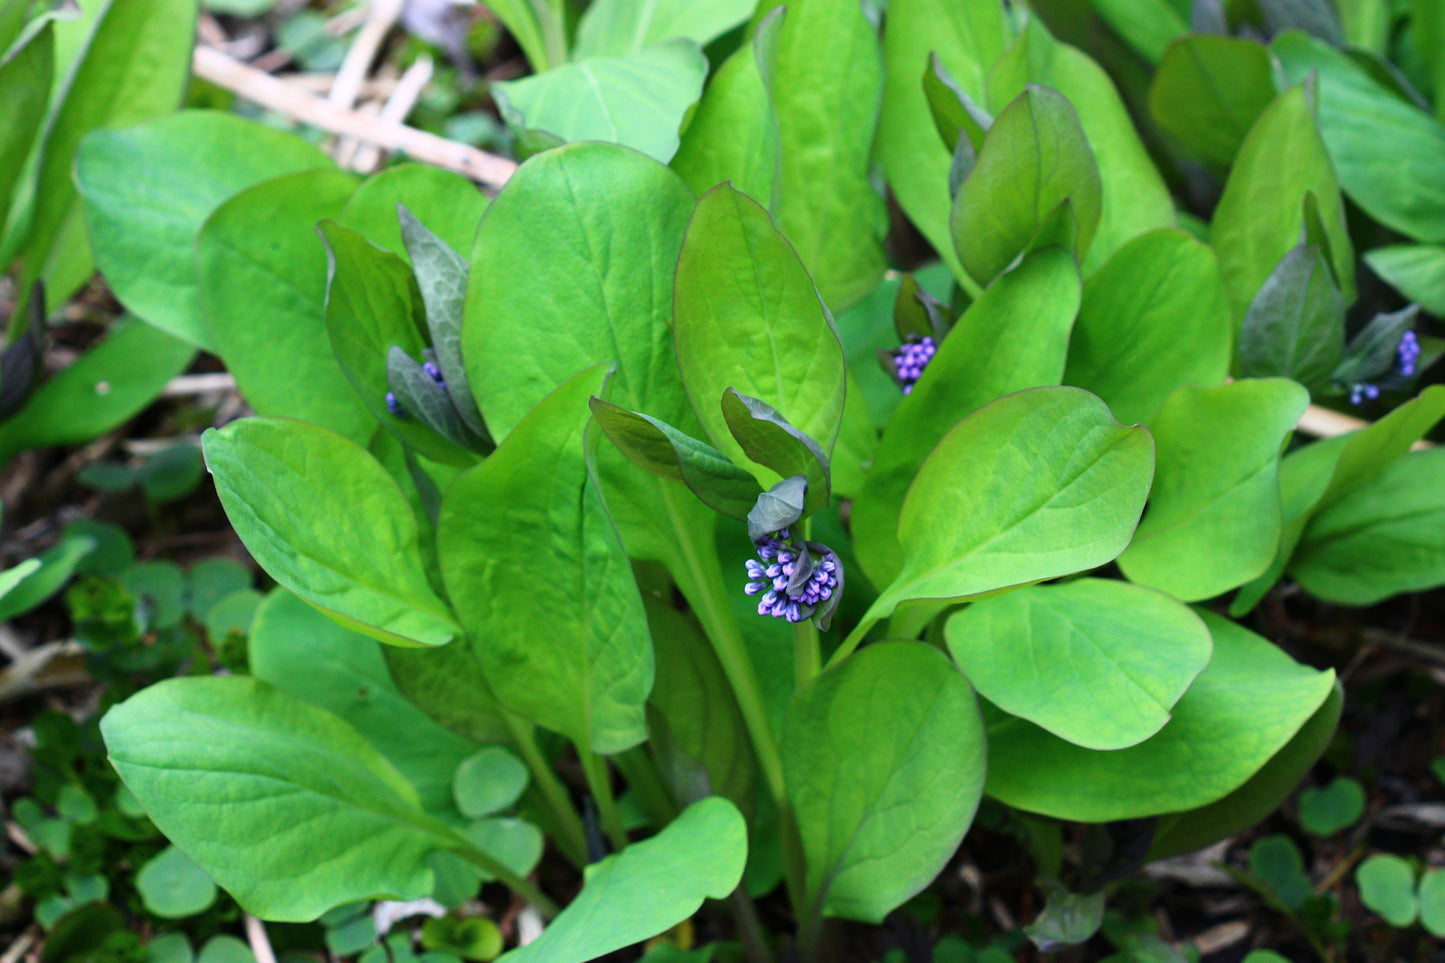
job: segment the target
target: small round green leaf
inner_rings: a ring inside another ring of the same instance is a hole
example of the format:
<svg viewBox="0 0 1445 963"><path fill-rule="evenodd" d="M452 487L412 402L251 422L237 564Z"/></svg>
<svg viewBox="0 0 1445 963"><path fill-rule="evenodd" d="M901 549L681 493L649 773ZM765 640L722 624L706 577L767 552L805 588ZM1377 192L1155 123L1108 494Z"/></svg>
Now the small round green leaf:
<svg viewBox="0 0 1445 963"><path fill-rule="evenodd" d="M1361 901L1393 926L1400 927L1408 926L1415 921L1419 907L1415 889L1415 872L1410 863L1401 857L1391 854L1376 854L1365 860L1358 868L1355 875Z"/></svg>
<svg viewBox="0 0 1445 963"><path fill-rule="evenodd" d="M1445 869L1433 868L1425 871L1421 877L1418 890L1419 914L1420 921L1426 930L1436 937L1445 938Z"/></svg>
<svg viewBox="0 0 1445 963"><path fill-rule="evenodd" d="M1339 776L1326 786L1307 789L1301 792L1299 800L1299 814L1300 822L1308 832L1318 836L1329 836L1354 824L1363 813L1366 801L1365 792L1358 781L1349 777Z"/></svg>
<svg viewBox="0 0 1445 963"><path fill-rule="evenodd" d="M246 944L235 937L224 935L219 935L212 938L203 946L198 955L196 963L256 963L255 958Z"/></svg>
<svg viewBox="0 0 1445 963"><path fill-rule="evenodd" d="M526 787L528 780L528 769L511 751L499 746L485 748L463 761L456 771L453 786L455 800L458 808L466 817L479 818L507 809L514 804Z"/></svg>
<svg viewBox="0 0 1445 963"><path fill-rule="evenodd" d="M147 909L156 916L168 919L177 919L196 915L208 909L217 898L218 890L211 877L183 852L174 846L170 846L146 863L136 876L136 884Z"/></svg>
<svg viewBox="0 0 1445 963"><path fill-rule="evenodd" d="M183 932L168 932L151 940L145 945L149 963L192 963L195 953L189 937Z"/></svg>

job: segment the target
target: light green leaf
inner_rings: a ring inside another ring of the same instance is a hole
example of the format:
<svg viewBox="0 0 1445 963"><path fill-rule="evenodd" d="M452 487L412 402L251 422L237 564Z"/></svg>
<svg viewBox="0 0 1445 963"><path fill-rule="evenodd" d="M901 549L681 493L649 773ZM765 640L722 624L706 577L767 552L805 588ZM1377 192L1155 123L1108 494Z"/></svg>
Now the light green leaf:
<svg viewBox="0 0 1445 963"><path fill-rule="evenodd" d="M1400 856L1388 853L1377 853L1366 859L1356 870L1355 877L1361 902L1368 908L1385 919L1393 927L1406 927L1415 922L1419 907L1415 889L1415 871L1410 862Z"/></svg>
<svg viewBox="0 0 1445 963"><path fill-rule="evenodd" d="M574 58L617 57L633 54L653 45L678 38L685 38L703 46L747 20L754 8L753 0L599 0L590 4L579 19Z"/></svg>
<svg viewBox="0 0 1445 963"><path fill-rule="evenodd" d="M1212 661L1173 708L1173 718L1157 735L1133 747L1112 751L1095 751L1074 746L1021 719L1000 716L989 721L990 764L986 792L1008 805L1060 819L1099 822L1142 817L1208 805L1241 786L1293 737L1327 699L1333 688L1333 671L1319 672L1297 663L1262 638L1221 617L1201 612L1213 636Z"/></svg>
<svg viewBox="0 0 1445 963"><path fill-rule="evenodd" d="M988 133L975 165L955 199L950 220L951 235L962 265L976 281L986 285L1025 251L1046 237L1062 206L1068 204L1077 233L1061 240L1080 254L1086 251L1100 220L1102 189L1098 167L1073 106L1059 92L1031 85L1000 113Z"/></svg>
<svg viewBox="0 0 1445 963"><path fill-rule="evenodd" d="M97 548L97 539L87 534L68 534L37 558L28 560L4 572L5 590L0 596L0 621L7 620L38 606L64 588L82 561Z"/></svg>
<svg viewBox="0 0 1445 963"><path fill-rule="evenodd" d="M167 847L141 867L135 878L135 885L147 910L156 916L167 919L180 919L201 914L216 901L217 887L208 874L181 850L172 845Z"/></svg>
<svg viewBox="0 0 1445 963"><path fill-rule="evenodd" d="M830 454L838 431L844 402L845 366L841 345L827 312L798 257L761 206L724 183L699 199L678 260L674 323L677 361L689 399L712 442L736 464L750 465L727 426L721 407L723 393L730 388L768 403ZM753 472L763 486L770 487L780 476L759 466Z"/></svg>
<svg viewBox="0 0 1445 963"><path fill-rule="evenodd" d="M148 406L170 380L188 367L196 352L193 346L128 316L111 327L104 341L86 351L77 361L51 378L32 393L23 407L0 425L0 465L27 448L85 443L119 426Z"/></svg>
<svg viewBox="0 0 1445 963"><path fill-rule="evenodd" d="M1283 525L1278 478L1280 448L1310 401L1306 389L1287 379L1241 380L1213 388L1183 387L1173 394L1150 424L1158 446L1156 475L1148 510L1128 548L1119 557L1119 566L1131 581L1165 591L1186 602L1210 598L1260 575L1273 559Z"/></svg>
<svg viewBox="0 0 1445 963"><path fill-rule="evenodd" d="M6 104L7 118L4 127L0 129L0 232L2 234L17 194L17 188L44 118L54 77L54 30L47 24L0 65L0 101ZM8 43L0 43L0 53L4 53ZM23 14L25 7L22 3L18 8Z"/></svg>
<svg viewBox="0 0 1445 963"><path fill-rule="evenodd" d="M425 857L447 841L446 827L433 824L421 809L416 792L395 769L353 729L337 717L247 676L166 679L112 708L100 722L111 763L158 827L251 913L274 921L306 921L340 903L372 897L417 898L431 891L432 876Z"/></svg>
<svg viewBox="0 0 1445 963"><path fill-rule="evenodd" d="M1209 630L1193 611L1162 594L1114 580L1082 579L1071 582L1027 587L999 597L978 601L951 616L944 629L951 655L981 695L1006 712L1029 721L1074 744L1101 751L1136 745L1156 733L1170 720L1170 711L1209 661L1212 645Z"/></svg>
<svg viewBox="0 0 1445 963"><path fill-rule="evenodd" d="M485 748L464 759L456 768L452 788L456 806L466 816L475 818L500 812L513 806L526 788L529 777L528 769L515 755L505 748L495 746Z"/></svg>
<svg viewBox="0 0 1445 963"><path fill-rule="evenodd" d="M1029 255L1018 267L995 280L959 319L910 393L898 402L852 512L851 529L860 561L875 586L887 585L903 567L903 551L897 536L899 511L918 468L937 443L958 420L1000 396L1017 390L1059 382L1080 295L1079 274L1072 254L1053 247Z"/></svg>
<svg viewBox="0 0 1445 963"><path fill-rule="evenodd" d="M1445 316L1445 245L1394 245L1375 249L1364 254L1364 259L1371 269L1406 298L1419 303L1427 313L1440 317Z"/></svg>
<svg viewBox="0 0 1445 963"><path fill-rule="evenodd" d="M1289 31L1277 37L1270 48L1292 83L1318 71L1319 128L1343 188L1361 209L1386 226L1423 242L1445 242L1445 126L1418 108L1401 100L1343 53L1299 31Z"/></svg>
<svg viewBox="0 0 1445 963"><path fill-rule="evenodd" d="M723 899L738 885L747 855L747 829L735 806L716 796L693 804L657 836L635 844L591 867L580 895L550 924L536 941L501 957L507 963L581 963L654 936L692 916L706 898Z"/></svg>
<svg viewBox="0 0 1445 963"><path fill-rule="evenodd" d="M869 179L873 144L883 80L878 38L857 0L790 0L777 35L772 90L781 144L781 191L774 211L780 231L789 239L825 301L834 311L845 307L873 289L886 267L881 240L888 228L885 200Z"/></svg>
<svg viewBox="0 0 1445 963"><path fill-rule="evenodd" d="M1124 245L1085 283L1079 317L1074 327L1063 382L1087 389L1104 399L1122 424L1149 423L1172 392L1181 385L1214 386L1223 383L1228 374L1233 338L1229 303L1212 250L1178 229L1149 232Z"/></svg>
<svg viewBox="0 0 1445 963"><path fill-rule="evenodd" d="M1421 924L1432 935L1438 938L1445 937L1445 869L1427 868L1422 872L1418 888L1419 916Z"/></svg>
<svg viewBox="0 0 1445 963"><path fill-rule="evenodd" d="M76 159L76 179L85 203L85 219L97 265L122 303L149 323L202 348L214 350L199 302L195 261L196 238L210 214L231 195L266 179L309 168L334 167L328 156L299 137L219 111L185 111L125 130L95 130L82 143Z"/></svg>
<svg viewBox="0 0 1445 963"><path fill-rule="evenodd" d="M528 415L487 460L458 477L446 491L438 521L438 547L446 586L497 699L516 714L565 735L582 748L601 753L618 753L646 739L644 704L653 682L653 656L645 616L625 551L605 507L597 481L585 459L584 430L591 418L586 399L601 388L603 373L598 365L574 376ZM504 506L507 511L479 510L480 506Z"/></svg>
<svg viewBox="0 0 1445 963"><path fill-rule="evenodd" d="M1138 52L1152 63L1158 63L1173 39L1189 32L1189 23L1168 0L1092 0L1090 7Z"/></svg>
<svg viewBox="0 0 1445 963"><path fill-rule="evenodd" d="M1346 228L1338 186L1303 87L1294 86L1280 94L1258 117L1240 148L1210 226L1210 243L1218 257L1237 323L1241 322L1250 303L1280 260L1302 240L1304 199L1313 192L1329 246L1335 277L1347 303L1354 300L1353 254Z"/></svg>
<svg viewBox="0 0 1445 963"><path fill-rule="evenodd" d="M1004 51L1006 35L1001 4L993 0L891 0L884 37L885 89L877 141L879 155L898 204L956 273L962 271L953 247L950 225L951 196L948 188L951 153L938 139L920 80L934 53L965 94L980 104L986 102L985 76Z"/></svg>
<svg viewBox="0 0 1445 963"><path fill-rule="evenodd" d="M1251 126L1276 96L1268 48L1253 41L1200 33L1183 36L1172 43L1160 62L1149 89L1149 111L1154 120L1188 154L1224 168L1232 163Z"/></svg>
<svg viewBox="0 0 1445 963"><path fill-rule="evenodd" d="M940 653L917 642L870 645L797 692L788 710L783 736L783 761L788 790L807 859L807 912L875 923L928 885L951 857L970 824L979 801L986 766L982 723L970 685Z"/></svg>
<svg viewBox="0 0 1445 963"><path fill-rule="evenodd" d="M262 182L233 196L213 213L202 228L196 254L201 309L216 351L236 378L242 394L258 414L296 417L331 428L358 444L366 444L377 425L335 360L325 324L327 249L315 232L318 221L337 217L357 184L353 176L323 169L292 174Z"/></svg>
<svg viewBox="0 0 1445 963"><path fill-rule="evenodd" d="M0 572L0 600L2 600L33 573L40 568L43 563L40 558L31 558Z"/></svg>
<svg viewBox="0 0 1445 963"><path fill-rule="evenodd" d="M384 468L363 449L322 426L291 419L246 418L203 435L204 454L226 513L252 556L276 580L345 625L389 644L438 646L446 643L460 631L448 607L433 591L422 568L417 525L408 503Z"/></svg>
<svg viewBox="0 0 1445 963"><path fill-rule="evenodd" d="M715 185L730 180L739 191L773 208L781 163L778 124L771 93L778 27L784 14L774 12L759 23L751 39L730 56L714 74L682 136L681 146L670 163L694 193L700 195Z"/></svg>
<svg viewBox="0 0 1445 963"><path fill-rule="evenodd" d="M90 257L64 250L66 244L85 251L84 231L77 231L80 212L72 168L81 139L97 127L124 127L170 112L179 105L189 73L197 10L196 0L155 0L145 3L112 0L106 3L90 36L83 57L66 79L64 92L55 97L60 106L48 124L41 147L32 223L28 243L34 261L27 264L27 280L44 275L51 299L58 303L66 300L89 272ZM66 262L66 257L79 257L84 270Z"/></svg>
<svg viewBox="0 0 1445 963"><path fill-rule="evenodd" d="M917 599L966 599L1095 567L1113 559L1125 547L1140 517L1153 473L1155 443L1146 429L1120 427L1099 399L1077 388L1047 387L1017 392L983 407L956 425L935 448L920 469L903 504L898 535L906 555L903 569L868 612L874 618L886 617L899 603Z"/></svg>
<svg viewBox="0 0 1445 963"><path fill-rule="evenodd" d="M1445 448L1407 453L1372 479L1348 491L1312 516L1287 570L1308 592L1327 601L1349 605L1369 605L1399 593L1429 589L1445 582L1445 493L1438 482L1445 467Z"/></svg>
<svg viewBox="0 0 1445 963"><path fill-rule="evenodd" d="M596 57L578 61L521 80L494 83L491 89L507 122L515 128L545 131L569 142L596 140L629 146L666 164L674 156L680 143L679 130L687 110L701 97L708 62L695 42L675 39L623 57Z"/></svg>
<svg viewBox="0 0 1445 963"><path fill-rule="evenodd" d="M350 197L337 220L339 224L360 233L377 246L409 260L409 255L402 236L397 206L402 204L431 231L455 251L468 253L489 199L474 182L453 173L422 164L402 163L366 178Z"/></svg>
<svg viewBox="0 0 1445 963"><path fill-rule="evenodd" d="M458 766L476 751L476 744L449 731L427 716L395 687L378 642L333 622L290 592L278 589L271 593L258 610L248 638L249 664L254 677L346 721L396 768L416 790L423 810L447 822L460 823L452 798L452 782ZM477 693L472 698L486 702L486 693Z"/></svg>

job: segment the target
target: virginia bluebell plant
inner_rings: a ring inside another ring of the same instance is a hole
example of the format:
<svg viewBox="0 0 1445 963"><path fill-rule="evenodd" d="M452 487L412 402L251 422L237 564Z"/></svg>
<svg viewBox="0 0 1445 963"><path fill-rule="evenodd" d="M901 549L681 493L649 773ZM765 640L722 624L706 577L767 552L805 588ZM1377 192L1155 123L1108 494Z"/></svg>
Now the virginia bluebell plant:
<svg viewBox="0 0 1445 963"><path fill-rule="evenodd" d="M1417 335L1413 330L1408 330L1403 333L1396 349L1393 366L1387 375L1399 378L1409 378L1415 375L1421 350ZM1378 399L1381 389L1378 384L1371 382L1356 382L1350 386L1349 400L1352 405L1359 405L1368 400L1372 401Z"/></svg>

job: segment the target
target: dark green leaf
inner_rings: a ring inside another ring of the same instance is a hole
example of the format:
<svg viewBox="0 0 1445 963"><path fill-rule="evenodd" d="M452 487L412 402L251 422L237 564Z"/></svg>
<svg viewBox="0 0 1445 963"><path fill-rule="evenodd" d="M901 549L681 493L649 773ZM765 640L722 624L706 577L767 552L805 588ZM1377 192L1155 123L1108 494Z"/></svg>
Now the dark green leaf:
<svg viewBox="0 0 1445 963"><path fill-rule="evenodd" d="M1344 351L1345 304L1333 279L1326 257L1313 245L1300 245L1291 250L1275 267L1251 303L1243 321L1239 341L1239 372L1244 378L1287 377L1317 390L1327 387Z"/></svg>
<svg viewBox="0 0 1445 963"><path fill-rule="evenodd" d="M1384 382L1388 385L1401 379L1392 376L1396 363L1397 351L1404 332L1414 327L1419 310L1418 305L1411 305L1399 311L1378 314L1353 338L1345 349L1343 358L1331 373L1331 379L1337 384L1347 386L1362 382Z"/></svg>
<svg viewBox="0 0 1445 963"><path fill-rule="evenodd" d="M827 506L830 494L830 468L828 458L816 441L791 425L776 409L759 399L743 395L730 388L722 396L722 412L730 432L747 457L784 477L803 475L807 481L804 511L809 514Z"/></svg>
<svg viewBox="0 0 1445 963"><path fill-rule="evenodd" d="M1325 837L1330 836L1354 824L1364 813L1366 798L1364 790L1358 780L1345 776L1338 776L1325 786L1306 789L1299 794L1298 807L1300 823L1311 834Z"/></svg>
<svg viewBox="0 0 1445 963"><path fill-rule="evenodd" d="M1253 123L1275 97L1268 47L1253 41L1195 33L1175 40L1164 54L1149 89L1149 106L1152 117L1187 153L1224 168L1232 162Z"/></svg>
<svg viewBox="0 0 1445 963"><path fill-rule="evenodd" d="M0 229L4 229L17 193L17 187L45 115L54 76L54 30L47 24L0 64L0 101L6 104L7 117L5 126L0 131ZM10 44L0 42L0 54ZM25 4L17 4L22 12Z"/></svg>
<svg viewBox="0 0 1445 963"><path fill-rule="evenodd" d="M1046 901L1041 914L1023 930L1042 953L1052 953L1087 941L1097 932L1103 921L1106 893L1102 890L1089 894L1074 893L1056 883L1046 889Z"/></svg>
<svg viewBox="0 0 1445 963"><path fill-rule="evenodd" d="M780 481L766 492L761 493L747 516L749 537L756 544L761 543L768 536L796 523L804 514L807 483L803 475L794 475Z"/></svg>

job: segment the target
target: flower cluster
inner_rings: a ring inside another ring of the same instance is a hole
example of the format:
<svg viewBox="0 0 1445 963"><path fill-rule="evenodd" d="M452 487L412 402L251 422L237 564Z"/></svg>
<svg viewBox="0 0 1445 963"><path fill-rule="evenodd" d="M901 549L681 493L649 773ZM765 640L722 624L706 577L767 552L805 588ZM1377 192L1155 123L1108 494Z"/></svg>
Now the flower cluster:
<svg viewBox="0 0 1445 963"><path fill-rule="evenodd" d="M393 391L387 391L385 397L385 403L388 410L393 416L399 419L408 419L411 415L401 403ZM422 366L423 370L434 382L445 390L446 384L442 371L432 360L426 360Z"/></svg>
<svg viewBox="0 0 1445 963"><path fill-rule="evenodd" d="M1415 332L1407 329L1402 336L1396 350L1394 362L1390 374L1397 377L1406 378L1412 377L1416 373L1418 359L1422 350ZM1350 385L1349 400L1352 405L1360 405L1366 400L1374 400L1378 398L1381 390L1378 384L1367 382L1358 382Z"/></svg>
<svg viewBox="0 0 1445 963"><path fill-rule="evenodd" d="M750 596L764 593L758 607L758 614L782 618L790 622L799 622L811 616L817 605L832 598L839 585L839 569L836 555L826 550L815 558L810 544L798 549L790 543L788 529L783 529L757 546L758 560L749 559L745 564L749 580L744 591Z"/></svg>
<svg viewBox="0 0 1445 963"><path fill-rule="evenodd" d="M933 337L924 336L920 341L904 343L891 354L896 374L904 394L910 394L912 388L937 352L937 345Z"/></svg>

